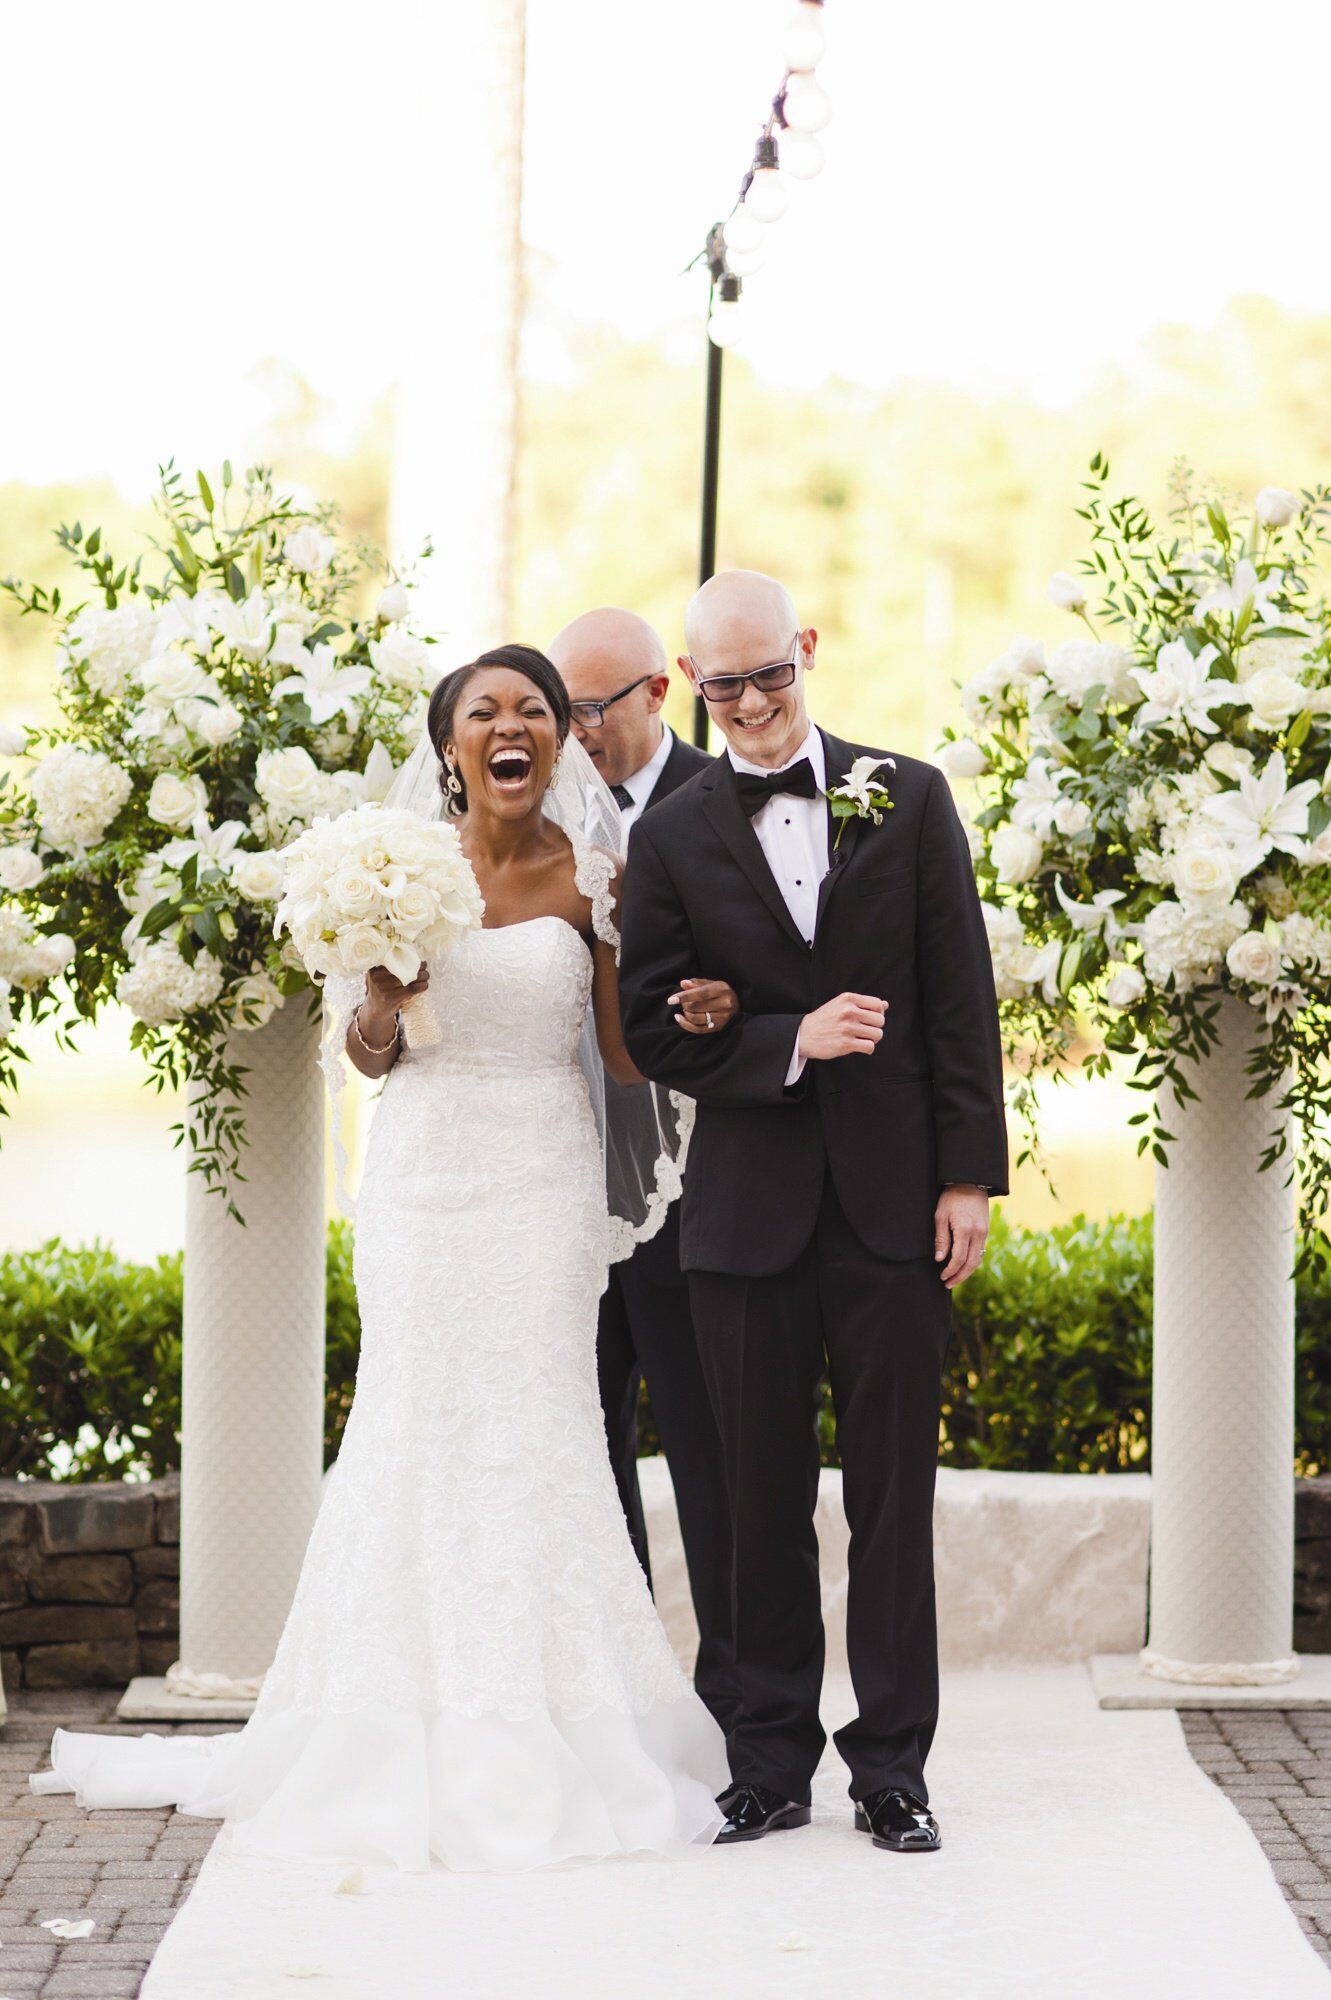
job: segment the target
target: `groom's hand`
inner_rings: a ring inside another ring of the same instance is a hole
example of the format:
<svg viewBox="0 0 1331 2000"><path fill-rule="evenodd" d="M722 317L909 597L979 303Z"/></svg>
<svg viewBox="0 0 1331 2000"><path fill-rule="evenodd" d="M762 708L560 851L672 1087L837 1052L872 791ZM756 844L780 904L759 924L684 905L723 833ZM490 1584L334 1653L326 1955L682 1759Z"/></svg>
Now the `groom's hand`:
<svg viewBox="0 0 1331 2000"><path fill-rule="evenodd" d="M977 1269L982 1259L989 1227L989 1198L986 1191L976 1186L957 1183L945 1188L939 1198L935 1213L935 1261L943 1266L939 1274L946 1288L955 1288Z"/></svg>
<svg viewBox="0 0 1331 2000"><path fill-rule="evenodd" d="M828 1060L854 1054L871 1054L882 1038L887 1002L878 997L854 993L843 993L803 1018L798 1036L798 1054L805 1060Z"/></svg>

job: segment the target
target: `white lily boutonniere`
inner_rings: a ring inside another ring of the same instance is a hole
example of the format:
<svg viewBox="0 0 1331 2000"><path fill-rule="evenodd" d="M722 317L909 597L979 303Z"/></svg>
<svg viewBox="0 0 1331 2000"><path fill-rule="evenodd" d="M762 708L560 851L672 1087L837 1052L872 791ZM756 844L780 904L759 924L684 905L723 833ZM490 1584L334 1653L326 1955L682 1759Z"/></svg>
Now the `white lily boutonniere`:
<svg viewBox="0 0 1331 2000"><path fill-rule="evenodd" d="M895 803L890 796L885 782L874 778L873 774L885 766L895 771L895 760L890 757L877 758L862 756L854 760L843 783L829 788L828 797L832 814L839 822L834 848L839 845L845 822L851 818L870 818L875 825L881 824L884 812L894 809Z"/></svg>

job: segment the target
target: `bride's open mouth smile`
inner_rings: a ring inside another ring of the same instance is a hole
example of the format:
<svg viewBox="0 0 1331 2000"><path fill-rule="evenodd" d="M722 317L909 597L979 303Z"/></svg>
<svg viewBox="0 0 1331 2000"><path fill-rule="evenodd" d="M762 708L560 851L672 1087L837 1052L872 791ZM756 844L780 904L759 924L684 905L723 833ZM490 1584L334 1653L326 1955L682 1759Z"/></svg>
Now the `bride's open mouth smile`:
<svg viewBox="0 0 1331 2000"><path fill-rule="evenodd" d="M499 793L518 794L526 788L534 768L532 756L526 749L510 746L495 750L487 761L487 771L492 785Z"/></svg>

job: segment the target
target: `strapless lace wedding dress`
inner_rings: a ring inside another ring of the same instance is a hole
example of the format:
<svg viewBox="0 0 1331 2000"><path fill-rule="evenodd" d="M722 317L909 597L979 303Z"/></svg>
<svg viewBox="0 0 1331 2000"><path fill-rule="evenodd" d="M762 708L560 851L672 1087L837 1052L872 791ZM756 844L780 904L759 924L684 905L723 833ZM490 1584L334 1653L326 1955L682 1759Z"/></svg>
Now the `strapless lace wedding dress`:
<svg viewBox="0 0 1331 2000"><path fill-rule="evenodd" d="M363 1331L354 1405L317 1517L291 1612L252 1717L240 1733L190 1738L55 1733L51 1770L31 1780L38 1791L73 1790L85 1806L173 1805L231 1822L220 1837L233 1851L465 1870L518 1868L710 1841L722 1822L713 1799L729 1780L721 1735L672 1654L628 1538L607 1455L594 1363L598 1299L605 1280L609 1231L601 1146L576 1053L593 977L587 943L564 919L548 917L467 935L430 973L441 1040L403 1053L386 1081L372 1126L357 1216L355 1268Z"/></svg>

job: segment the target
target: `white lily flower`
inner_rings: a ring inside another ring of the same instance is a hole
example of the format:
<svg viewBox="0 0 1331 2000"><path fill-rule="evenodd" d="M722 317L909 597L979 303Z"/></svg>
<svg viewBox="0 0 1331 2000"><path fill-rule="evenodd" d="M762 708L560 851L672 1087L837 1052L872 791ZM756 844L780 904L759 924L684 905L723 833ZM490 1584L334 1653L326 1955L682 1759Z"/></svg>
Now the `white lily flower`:
<svg viewBox="0 0 1331 2000"><path fill-rule="evenodd" d="M1321 790L1316 780L1306 780L1288 788L1284 754L1276 751L1259 777L1247 772L1240 777L1237 788L1205 800L1202 811L1222 828L1234 851L1239 874L1245 876L1274 849L1299 856L1306 838L1309 803Z"/></svg>
<svg viewBox="0 0 1331 2000"><path fill-rule="evenodd" d="M1219 584L1198 601L1195 611L1198 617L1227 611L1237 619L1251 605L1263 623L1278 622L1282 613L1270 602L1271 594L1284 586L1283 573L1276 571L1264 578L1259 578L1255 565L1249 558L1243 558L1236 564L1231 582Z"/></svg>
<svg viewBox="0 0 1331 2000"><path fill-rule="evenodd" d="M354 724L356 714L354 701L371 686L371 672L365 667L339 667L332 646L323 643L313 650L307 665L278 683L273 690L274 698L299 697L305 700L314 726L324 725L340 712Z"/></svg>
<svg viewBox="0 0 1331 2000"><path fill-rule="evenodd" d="M1075 930L1088 934L1103 926L1107 942L1113 947L1122 934L1113 914L1113 906L1123 900L1125 891L1107 890L1097 892L1088 903L1078 902L1067 896L1060 877L1055 879L1055 891L1061 906Z"/></svg>
<svg viewBox="0 0 1331 2000"><path fill-rule="evenodd" d="M55 1937L66 1940L81 1939L90 1936L95 1928L94 1920L86 1918L76 1920L61 1918L42 1920L41 1927L49 1930Z"/></svg>
<svg viewBox="0 0 1331 2000"><path fill-rule="evenodd" d="M271 607L263 592L256 589L239 603L224 598L217 607L213 621L220 636L253 664L264 658L270 646L273 634Z"/></svg>
<svg viewBox="0 0 1331 2000"><path fill-rule="evenodd" d="M861 756L854 760L846 777L835 789L836 795L854 800L861 808L869 808L871 790L882 788L874 785L873 774L885 765L895 770L895 760L889 757L879 758Z"/></svg>
<svg viewBox="0 0 1331 2000"><path fill-rule="evenodd" d="M382 742L376 739L367 758L363 775L363 797L381 804L386 796L395 775L395 768L392 757Z"/></svg>
<svg viewBox="0 0 1331 2000"><path fill-rule="evenodd" d="M1055 826L1055 817L1062 800L1060 788L1060 774L1044 756L1031 757L1025 775L1013 785L1012 823L1047 838Z"/></svg>
<svg viewBox="0 0 1331 2000"><path fill-rule="evenodd" d="M1219 727L1210 714L1212 707L1237 701L1234 684L1209 678L1209 666L1219 656L1216 646L1207 644L1195 657L1181 638L1160 648L1155 669L1133 667L1131 671L1146 698L1134 716L1133 727L1137 733L1153 727L1186 725L1203 734L1216 734Z"/></svg>
<svg viewBox="0 0 1331 2000"><path fill-rule="evenodd" d="M250 832L249 826L238 820L227 820L214 829L206 817L202 812L193 819L189 836L176 839L161 850L162 857L177 873L192 856L198 856L201 865L206 863L225 871L229 870L232 857L239 841Z"/></svg>

